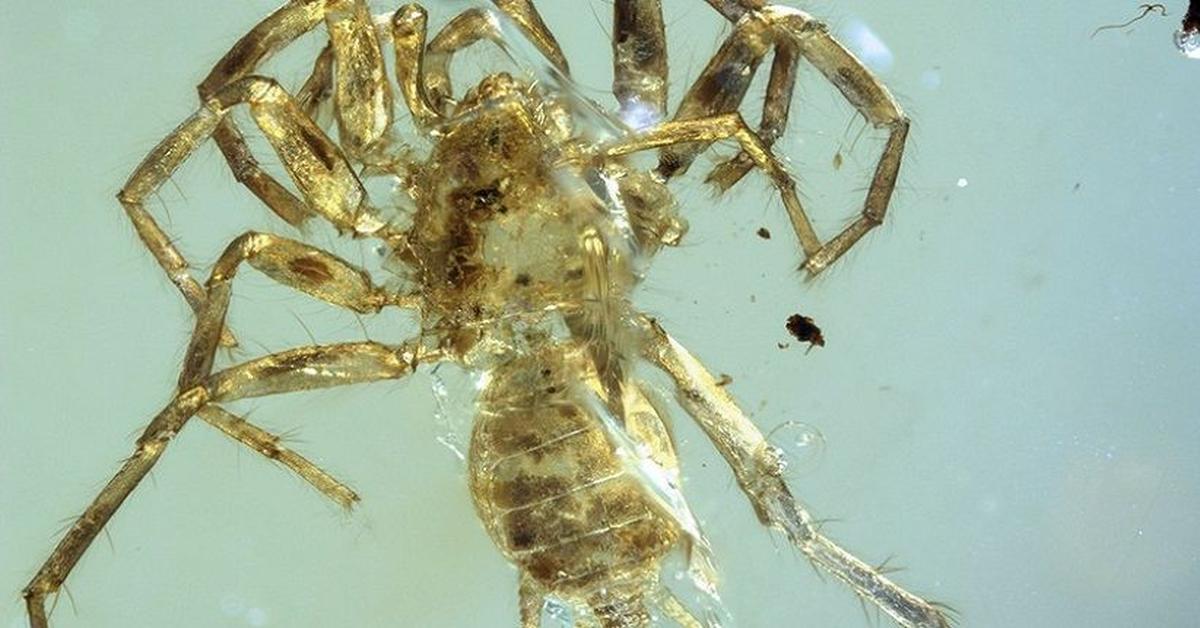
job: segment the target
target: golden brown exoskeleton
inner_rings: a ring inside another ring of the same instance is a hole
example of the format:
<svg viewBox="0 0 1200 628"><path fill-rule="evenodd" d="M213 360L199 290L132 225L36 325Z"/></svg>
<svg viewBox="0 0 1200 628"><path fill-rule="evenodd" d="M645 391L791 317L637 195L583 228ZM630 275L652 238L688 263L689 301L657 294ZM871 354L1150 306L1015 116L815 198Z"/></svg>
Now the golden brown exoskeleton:
<svg viewBox="0 0 1200 628"><path fill-rule="evenodd" d="M671 116L666 113L667 66L660 0L615 0L613 47L617 114L607 114L572 90L566 59L530 0L503 0L458 14L429 39L425 9L413 4L373 17L362 0L293 0L259 23L221 60L198 88L203 106L149 153L118 195L139 235L198 315L175 396L138 439L134 452L68 532L24 591L33 628L47 627L46 598L56 591L110 517L157 461L173 437L193 415L284 465L334 500L349 507L358 494L221 404L238 399L405 377L423 363L452 362L477 374L481 384L468 460L470 492L484 526L502 552L520 571L521 625L534 628L548 602L569 609L578 625L641 626L659 621L703 627L709 616L670 593L660 576L669 555L682 554L694 583L716 603L703 537L682 496L679 467L662 403L638 377L639 364L658 368L674 381L677 405L696 420L729 464L763 524L782 531L801 553L905 627L947 626L944 611L903 589L823 536L782 480L783 460L705 367L629 300L645 266L661 247L677 245L687 228L666 185L715 140L735 139L742 153L716 167L709 180L725 190L756 167L777 187L812 274L819 273L883 219L898 172L908 122L884 87L814 19L799 11L754 0L708 0L735 27ZM377 287L366 272L314 246L271 234L249 232L232 240L202 286L144 202L202 142L212 137L240 182L291 226L322 218L346 235L380 241L400 288ZM772 145L785 126L797 63L803 57L829 78L868 121L890 133L860 216L827 243L818 238ZM233 280L244 262L298 292L368 315L389 307L413 308L422 317L419 337L398 347L370 341L306 346L215 368L216 348L237 342L225 323ZM537 79L497 71L459 95L448 72L454 54L483 39L505 48L514 37L526 39L545 60ZM273 80L253 74L261 62L323 22L330 38L304 85L293 95ZM244 104L290 176L298 195L260 168L229 111ZM736 113L758 65L774 51L761 127L756 132ZM390 178L406 196L407 216L382 213L360 181L365 176ZM395 90L431 146L423 157L399 141L392 125ZM313 117L324 101L333 100L339 140L333 140ZM636 169L626 154L663 148L653 171ZM395 86L386 78L384 45L395 54Z"/></svg>

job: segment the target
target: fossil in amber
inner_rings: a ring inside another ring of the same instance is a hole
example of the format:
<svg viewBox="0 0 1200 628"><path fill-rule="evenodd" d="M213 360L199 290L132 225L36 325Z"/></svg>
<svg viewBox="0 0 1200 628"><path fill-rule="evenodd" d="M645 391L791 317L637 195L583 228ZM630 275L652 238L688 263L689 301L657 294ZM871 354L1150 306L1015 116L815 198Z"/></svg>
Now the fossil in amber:
<svg viewBox="0 0 1200 628"><path fill-rule="evenodd" d="M629 297L649 261L687 232L667 185L716 140L736 140L741 152L717 166L708 179L723 191L757 168L775 186L796 232L809 274L819 273L883 220L900 165L908 122L884 86L817 21L800 11L755 0L707 0L733 29L669 116L666 38L660 0L614 0L613 49L616 111L609 112L578 95L559 45L530 0L504 0L463 11L430 37L425 9L413 3L373 16L364 0L292 0L249 30L199 86L200 108L152 150L118 195L140 238L195 311L196 322L174 396L137 439L134 451L67 533L23 592L33 628L48 626L46 605L100 531L193 416L288 468L334 501L350 507L358 494L225 406L233 400L406 377L424 364L451 362L478 375L481 384L468 458L470 492L483 525L506 557L519 569L520 624L536 627L547 603L568 611L577 625L642 626L656 622L713 626L716 584L704 537L685 500L664 402L638 374L639 367L661 370L673 382L677 406L695 419L723 456L762 523L783 533L806 558L905 627L947 626L944 609L913 595L827 538L784 483L782 453L767 442L715 377L656 321L636 311ZM222 150L235 178L289 226L325 220L344 235L379 242L396 287L378 286L365 271L330 253L279 234L248 232L230 241L203 284L144 203L201 144L211 139ZM784 128L800 60L813 64L871 124L889 133L859 217L828 242L815 234L789 175L770 149ZM420 314L420 334L399 346L368 341L304 346L229 365L215 365L217 347L238 342L225 323L233 281L244 265L324 302L368 315L393 306ZM511 52L517 38L540 57L531 70L491 73L467 90L453 84L449 68L456 53L481 41ZM294 93L256 71L262 62L321 24L329 37L307 81ZM292 187L260 168L230 111L242 106L280 158ZM754 129L737 113L751 80L767 53L773 53L761 124ZM405 198L403 219L380 209L362 183L367 177L390 177ZM677 555L702 601L674 593L661 573ZM400 101L429 150L419 150L399 140L392 117ZM331 100L337 141L317 121L317 110ZM658 150L657 167L639 169L630 154ZM385 49L394 55L394 82L384 67Z"/></svg>

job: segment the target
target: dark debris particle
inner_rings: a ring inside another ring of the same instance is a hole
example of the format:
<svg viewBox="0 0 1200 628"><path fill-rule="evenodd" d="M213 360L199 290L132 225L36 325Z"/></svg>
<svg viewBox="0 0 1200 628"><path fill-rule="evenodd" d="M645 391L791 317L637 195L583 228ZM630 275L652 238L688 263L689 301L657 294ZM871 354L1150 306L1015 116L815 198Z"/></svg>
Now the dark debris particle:
<svg viewBox="0 0 1200 628"><path fill-rule="evenodd" d="M787 319L786 328L791 335L799 341L809 343L810 348L813 346L824 346L825 342L821 330L817 327L812 318L798 314L793 314Z"/></svg>
<svg viewBox="0 0 1200 628"><path fill-rule="evenodd" d="M727 386L733 382L733 378L729 375L725 373L721 373L717 380L715 382L716 386L721 387Z"/></svg>
<svg viewBox="0 0 1200 628"><path fill-rule="evenodd" d="M771 233L768 229L764 227L760 227L756 232L756 233L760 238L768 240L772 238Z"/></svg>

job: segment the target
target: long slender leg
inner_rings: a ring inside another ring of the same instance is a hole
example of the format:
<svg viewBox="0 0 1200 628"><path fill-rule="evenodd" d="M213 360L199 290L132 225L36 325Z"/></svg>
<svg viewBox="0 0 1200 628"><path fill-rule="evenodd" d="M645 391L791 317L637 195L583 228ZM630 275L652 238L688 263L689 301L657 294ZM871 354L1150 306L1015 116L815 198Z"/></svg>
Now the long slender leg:
<svg viewBox="0 0 1200 628"><path fill-rule="evenodd" d="M231 107L242 102L250 102L253 113L296 182L308 199L309 205L344 231L369 230L378 226L367 220L360 221L360 209L366 196L358 180L335 146L274 81L254 77L242 79L218 91L201 110L186 120L155 147L132 174L118 196L139 236L171 279L184 295L194 311L199 311L206 298L204 290L190 273L188 263L145 207L145 200L159 188L202 141L217 129ZM232 336L225 332L225 344L232 344Z"/></svg>
<svg viewBox="0 0 1200 628"><path fill-rule="evenodd" d="M436 109L444 114L447 113L452 103L453 91L449 75L449 63L456 53L482 40L488 40L503 48L502 36L492 15L485 9L469 9L452 18L426 46L424 63L425 73L425 89L429 100Z"/></svg>
<svg viewBox="0 0 1200 628"><path fill-rule="evenodd" d="M453 101L453 90L449 75L449 65L454 55L460 51L482 40L491 41L501 48L506 48L502 33L493 14L484 9L469 9L456 16L442 28L426 47L424 60L425 88L428 100L435 109L446 114ZM497 7L516 23L537 48L562 74L569 74L569 69L558 45L529 0L493 0Z"/></svg>
<svg viewBox="0 0 1200 628"><path fill-rule="evenodd" d="M222 117L212 130L205 129L203 121L196 121L181 138L182 126L159 146L139 167L118 197L146 246L194 310L198 310L204 299L203 291L188 271L189 264L166 233L158 225L143 205L144 197L166 178L182 160L162 151L165 145L174 138L174 149L187 153L205 136L211 134L228 162L235 177L282 219L297 227L314 213L311 209L261 168L251 153L241 133L231 118ZM292 0L260 22L239 40L215 66L197 88L202 100L207 101L223 87L247 76L262 62L320 23L325 16L326 0ZM311 114L327 92L332 73L332 44L318 58L311 77L300 92L301 105L306 114ZM145 190L129 190L139 183L155 183ZM233 337L227 331L222 344L235 345ZM158 176L150 171L160 167L167 171Z"/></svg>
<svg viewBox="0 0 1200 628"><path fill-rule="evenodd" d="M220 431L264 456L279 463L299 476L314 488L344 508L351 508L360 498L353 489L335 478L301 455L282 445L280 437L250 423L243 418L234 414L215 404L210 404L200 409L197 414L203 420Z"/></svg>
<svg viewBox="0 0 1200 628"><path fill-rule="evenodd" d="M364 0L292 0L251 29L216 65L198 88L202 100L207 100L223 87L252 74L261 63L324 21L328 30L334 63L338 69L333 78L333 96L339 128L339 138L347 152L360 159L373 156L373 152L385 137L392 115L391 93L387 83L379 41L368 9ZM240 149L234 144L220 144L225 155L247 153L243 141ZM222 131L215 139L234 141ZM232 123L224 123L221 129L234 128ZM258 188L250 187L258 195Z"/></svg>
<svg viewBox="0 0 1200 628"><path fill-rule="evenodd" d="M565 75L569 75L569 68L567 60L554 36L545 23L536 9L532 0L492 0L493 4L513 20L545 57L561 72Z"/></svg>
<svg viewBox="0 0 1200 628"><path fill-rule="evenodd" d="M390 301L388 296L372 283L366 272L333 255L311 246L277 236L250 232L234 239L216 263L206 286L208 298L198 315L196 327L186 355L179 383L180 390L195 386L210 375L217 345L217 331L223 328L230 301L232 281L240 264L245 262L282 284L327 302L361 313L375 313ZM208 406L200 412L202 418L230 436L290 468L316 488L347 508L357 497L354 492L302 457L278 445L278 438L215 406Z"/></svg>
<svg viewBox="0 0 1200 628"><path fill-rule="evenodd" d="M32 628L48 628L45 598L58 591L70 572L107 522L159 459L169 443L191 417L208 404L250 396L274 394L401 378L411 373L417 364L436 357L421 354L416 345L386 346L372 341L321 346L304 347L267 356L217 373L202 383L180 391L150 423L138 439L133 453L70 528L23 592Z"/></svg>
<svg viewBox="0 0 1200 628"><path fill-rule="evenodd" d="M387 159L381 149L386 146L393 113L393 102L378 36L365 0L329 0L325 18L337 70L334 79L334 101L339 133L339 140L348 154L366 163L376 163Z"/></svg>
<svg viewBox="0 0 1200 628"><path fill-rule="evenodd" d="M825 25L800 11L776 5L764 5L757 0L709 0L711 4L729 18L738 20L736 28L685 96L674 119L682 120L734 110L743 98L751 78L767 49L774 44L776 52L762 123L763 143L769 147L785 126L793 86L797 53L811 62L873 126L890 130L859 218L832 239L814 248L800 236L806 255L804 266L811 276L820 273L884 218L896 183L909 123L891 94L867 68L828 33ZM662 151L658 172L666 178L685 171L707 144L695 143ZM719 166L708 177L722 189L730 187L745 174L750 155L744 153Z"/></svg>
<svg viewBox="0 0 1200 628"><path fill-rule="evenodd" d="M170 242L170 238L158 225L145 207L145 201L225 118L230 108L240 103L248 103L255 118L307 200L310 207L343 231L370 233L380 228L381 223L365 206L366 193L336 145L300 110L299 105L273 80L248 76L221 89L195 114L186 120L153 149L133 173L118 196L141 238L186 297L194 310L199 310L205 299L204 291L188 271L188 263Z"/></svg>
<svg viewBox="0 0 1200 628"><path fill-rule="evenodd" d="M427 127L441 119L442 115L432 103L427 93L425 84L424 55L427 33L427 11L416 3L404 5L396 11L392 20L392 35L395 57L395 70L400 91L418 127Z"/></svg>
<svg viewBox="0 0 1200 628"><path fill-rule="evenodd" d="M738 21L736 26L685 94L673 118L677 121L701 118L737 111L764 56L775 42L769 25L764 19L746 19ZM689 143L671 147L661 152L658 171L661 176L669 178L686 172L696 157L708 147L706 143Z"/></svg>
<svg viewBox="0 0 1200 628"><path fill-rule="evenodd" d="M895 188L910 123L886 87L850 52L828 33L824 25L799 12L779 8L771 19L798 41L803 56L819 70L874 127L889 129L889 134L878 163L863 206L862 215L805 261L805 268L812 274L817 274L840 257L870 230L883 221Z"/></svg>
<svg viewBox="0 0 1200 628"><path fill-rule="evenodd" d="M647 130L640 134L620 139L616 143L601 148L602 154L608 156L620 155L653 148L690 143L706 146L717 140L734 139L740 143L742 149L770 178L779 191L785 207L803 249L810 258L821 250L821 242L809 222L795 189L795 183L780 163L746 124L737 112L705 118L671 121Z"/></svg>
<svg viewBox="0 0 1200 628"><path fill-rule="evenodd" d="M653 320L643 321L646 333L645 356L670 376L677 388L677 398L682 407L693 417L731 467L742 490L748 497L762 523L782 531L797 549L816 565L851 587L860 597L873 603L902 626L909 628L947 628L951 623L941 608L910 593L824 536L812 517L792 495L783 479L784 465L780 452L768 442L709 371L686 349L671 337Z"/></svg>
<svg viewBox="0 0 1200 628"><path fill-rule="evenodd" d="M320 23L324 12L324 0L293 0L266 17L241 38L217 64L197 87L202 102L206 100L222 87L249 74L268 58ZM295 227L301 224L313 214L304 203L263 170L251 153L242 134L233 119L222 120L212 136L225 157L236 179L241 183L282 219Z"/></svg>
<svg viewBox="0 0 1200 628"><path fill-rule="evenodd" d="M795 84L799 55L799 50L795 43L787 39L780 39L775 46L775 55L772 65L763 107L761 122L757 134L766 148L770 148L782 135L787 125ZM708 182L715 184L720 191L726 191L744 177L754 165L754 161L743 151L714 168L706 178Z"/></svg>
<svg viewBox="0 0 1200 628"><path fill-rule="evenodd" d="M156 462L166 444L193 414L212 402L403 376L413 369L417 355L407 348L402 352L374 343L355 343L325 347L311 347L270 355L212 375L212 366L231 296L231 283L241 262L246 262L278 282L326 301L364 313L377 311L389 301L383 291L373 285L365 272L332 255L305 244L267 234L248 233L235 239L218 260L207 283L207 297L199 313L180 376L177 397L148 427L132 456L65 537L25 591L33 628L45 627L44 596L56 590L103 525ZM285 455L267 434L214 407L203 416L219 428L278 458L327 495L342 501L350 501L354 493L296 455Z"/></svg>
<svg viewBox="0 0 1200 628"><path fill-rule="evenodd" d="M239 265L246 262L281 284L306 293L323 301L365 314L377 312L390 301L384 291L373 285L366 272L331 254L305 244L273 235L249 232L233 240L215 264L206 286L208 298L197 317L195 329L184 360L184 367L179 380L180 390L194 386L210 374L215 354L219 332L223 328L232 292L232 283Z"/></svg>
<svg viewBox="0 0 1200 628"><path fill-rule="evenodd" d="M618 101L622 120L635 129L645 128L665 119L667 106L668 68L665 31L660 0L616 0L614 7L614 21L612 42L614 69L613 92Z"/></svg>

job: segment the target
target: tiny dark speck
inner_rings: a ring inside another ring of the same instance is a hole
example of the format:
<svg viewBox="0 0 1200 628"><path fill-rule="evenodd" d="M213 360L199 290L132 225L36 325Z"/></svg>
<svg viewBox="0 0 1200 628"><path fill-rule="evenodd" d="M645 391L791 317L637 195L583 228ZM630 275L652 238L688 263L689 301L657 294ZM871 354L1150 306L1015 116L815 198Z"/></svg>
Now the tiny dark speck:
<svg viewBox="0 0 1200 628"><path fill-rule="evenodd" d="M760 238L765 239L771 239L771 234L769 230L764 227L760 227L756 233Z"/></svg>
<svg viewBox="0 0 1200 628"><path fill-rule="evenodd" d="M801 342L809 342L810 348L814 345L819 346L824 346L825 342L820 329L817 327L812 318L798 314L793 314L787 319L786 328L792 336Z"/></svg>
<svg viewBox="0 0 1200 628"><path fill-rule="evenodd" d="M525 273L519 273L515 278L515 284L522 286L527 286L531 284L531 279L529 275Z"/></svg>

